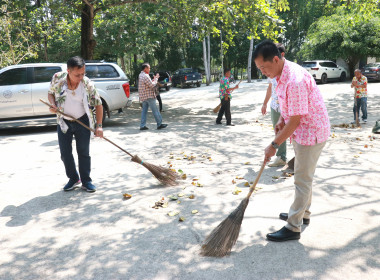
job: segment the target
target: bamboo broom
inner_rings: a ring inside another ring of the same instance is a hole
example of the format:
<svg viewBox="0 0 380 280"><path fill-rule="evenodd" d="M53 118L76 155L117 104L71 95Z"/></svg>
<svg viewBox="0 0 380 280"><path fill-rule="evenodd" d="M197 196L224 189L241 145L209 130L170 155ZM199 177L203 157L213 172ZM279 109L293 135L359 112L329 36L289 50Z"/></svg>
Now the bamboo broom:
<svg viewBox="0 0 380 280"><path fill-rule="evenodd" d="M222 222L208 235L203 244L201 248L201 255L205 256L218 257L222 257L227 255L230 253L238 238L245 211L249 202L249 199L255 189L257 183L263 171L265 166L265 162L264 161L257 176L247 195L235 210Z"/></svg>
<svg viewBox="0 0 380 280"><path fill-rule="evenodd" d="M178 184L177 180L179 177L177 173L167 168L161 166L157 166L143 161L137 155L133 155L113 142L107 138L103 136L102 138L115 146L130 156L132 161L142 165L150 171L162 184L166 185L170 185L172 186ZM95 130L86 125L77 119L69 115L64 113L57 109L57 113L70 118L89 130L95 133ZM48 103L40 98L40 101L51 108L53 107Z"/></svg>

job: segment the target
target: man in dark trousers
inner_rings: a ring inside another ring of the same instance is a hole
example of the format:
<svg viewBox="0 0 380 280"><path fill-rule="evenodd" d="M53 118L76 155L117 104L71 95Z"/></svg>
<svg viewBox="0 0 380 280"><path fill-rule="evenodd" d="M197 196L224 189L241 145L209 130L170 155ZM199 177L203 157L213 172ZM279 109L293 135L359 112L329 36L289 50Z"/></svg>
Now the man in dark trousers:
<svg viewBox="0 0 380 280"><path fill-rule="evenodd" d="M224 76L220 81L219 98L221 99L221 103L222 105L219 111L218 116L216 120L216 124L222 124L221 120L224 114L227 122L227 125L232 126L234 125L231 122L231 113L230 108L231 92L239 87L238 86L237 84L234 88L230 88L230 84L229 79L230 81L231 72L229 68L225 68L227 69L224 69Z"/></svg>

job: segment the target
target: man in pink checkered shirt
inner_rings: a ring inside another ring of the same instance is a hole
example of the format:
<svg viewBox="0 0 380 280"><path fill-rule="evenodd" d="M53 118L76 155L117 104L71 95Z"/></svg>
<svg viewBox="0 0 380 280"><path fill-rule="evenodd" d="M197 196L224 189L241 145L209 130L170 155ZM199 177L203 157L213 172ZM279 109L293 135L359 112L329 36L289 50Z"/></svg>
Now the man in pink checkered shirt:
<svg viewBox="0 0 380 280"><path fill-rule="evenodd" d="M150 77L149 78L150 66L148 63L142 64L142 70L139 76L138 88L139 98L140 102L142 102L142 113L141 117L140 130L148 130L148 127L146 127L147 113L149 106L151 109L154 117L157 123L157 129L161 129L167 127L167 124L162 124L162 117L157 107L156 102L156 94L155 87L157 83L159 75L158 73L153 79L152 81Z"/></svg>
<svg viewBox="0 0 380 280"><path fill-rule="evenodd" d="M295 153L295 165L294 172L295 196L294 201L289 210L289 213L280 213L280 219L286 220L287 224L280 230L276 232L267 234L267 239L273 241L283 241L300 239L301 225L310 223L310 210L312 195L312 184L317 162L325 144L330 135L330 123L326 108L320 91L315 82L314 78L302 67L295 63L286 60L282 57L274 43L270 41L264 41L256 47L253 56L256 64L263 74L271 78L276 78L277 82L276 92L278 96L281 112L281 116L275 127L276 137L272 142L265 150L265 154L264 163L269 162L272 156L274 156L278 147L289 137L294 147Z"/></svg>

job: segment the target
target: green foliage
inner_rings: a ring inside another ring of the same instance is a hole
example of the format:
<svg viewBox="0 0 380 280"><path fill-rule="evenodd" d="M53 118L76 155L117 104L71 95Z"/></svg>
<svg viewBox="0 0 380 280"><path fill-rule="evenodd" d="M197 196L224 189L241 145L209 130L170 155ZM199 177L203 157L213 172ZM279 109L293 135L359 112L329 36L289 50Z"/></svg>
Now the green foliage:
<svg viewBox="0 0 380 280"><path fill-rule="evenodd" d="M311 25L307 36L300 53L303 59L336 59L340 57L344 59L348 64L350 69L351 75L356 64L361 58L369 56L380 56L380 16L366 17L363 16L353 21L356 15L354 12L348 12L343 8L339 8L336 14L329 16L321 17L318 21Z"/></svg>

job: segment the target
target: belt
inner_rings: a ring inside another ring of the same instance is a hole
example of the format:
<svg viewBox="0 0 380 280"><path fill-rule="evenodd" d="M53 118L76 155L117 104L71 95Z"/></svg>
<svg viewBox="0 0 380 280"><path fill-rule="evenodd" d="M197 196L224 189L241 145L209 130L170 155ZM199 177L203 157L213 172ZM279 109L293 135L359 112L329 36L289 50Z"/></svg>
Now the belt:
<svg viewBox="0 0 380 280"><path fill-rule="evenodd" d="M72 122L72 123L77 121L73 119L66 119L64 118L65 121ZM79 118L77 119L82 119L84 117L88 115L85 114Z"/></svg>

